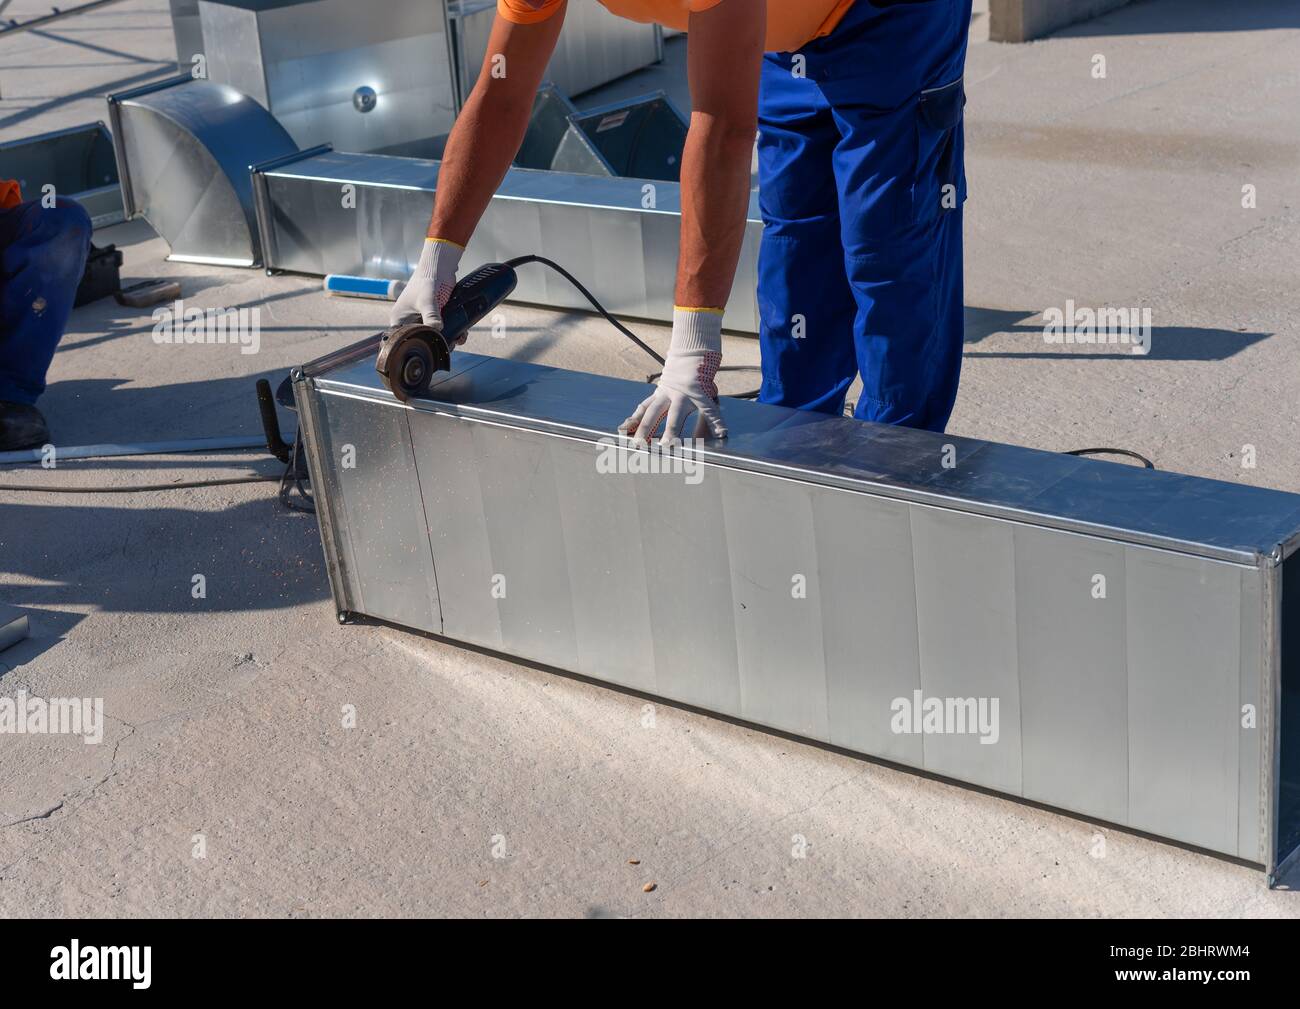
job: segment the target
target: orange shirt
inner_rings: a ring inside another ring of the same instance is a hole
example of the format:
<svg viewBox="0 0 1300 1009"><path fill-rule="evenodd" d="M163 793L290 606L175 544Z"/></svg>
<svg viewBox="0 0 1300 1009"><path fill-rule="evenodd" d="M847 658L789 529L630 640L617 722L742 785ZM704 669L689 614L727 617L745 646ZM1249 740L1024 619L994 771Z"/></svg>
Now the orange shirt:
<svg viewBox="0 0 1300 1009"><path fill-rule="evenodd" d="M7 209L18 205L23 201L18 181L0 179L0 210Z"/></svg>
<svg viewBox="0 0 1300 1009"><path fill-rule="evenodd" d="M768 0L766 51L794 52L808 42L832 32L854 0ZM673 29L686 30L690 12L708 10L721 0L599 0L603 5L614 14L639 22L656 22ZM507 20L517 23L533 23L547 19L557 11L564 0L498 0L498 12Z"/></svg>

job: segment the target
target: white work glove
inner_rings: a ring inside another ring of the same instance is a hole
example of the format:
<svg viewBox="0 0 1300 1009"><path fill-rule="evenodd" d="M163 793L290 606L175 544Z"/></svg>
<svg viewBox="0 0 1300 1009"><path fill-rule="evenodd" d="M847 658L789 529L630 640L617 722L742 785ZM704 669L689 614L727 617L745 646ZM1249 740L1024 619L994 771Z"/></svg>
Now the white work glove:
<svg viewBox="0 0 1300 1009"><path fill-rule="evenodd" d="M665 426L659 443L672 444L679 440L687 417L693 410L698 414L694 437L726 437L727 433L719 408L715 377L721 362L721 333L722 311L715 309L692 309L679 307L674 308L672 337L662 374L655 390L619 428L618 432L647 447L662 421Z"/></svg>
<svg viewBox="0 0 1300 1009"><path fill-rule="evenodd" d="M390 314L389 325L393 327L404 323L420 322L441 332L442 328L441 310L445 305L456 282L456 274L461 256L464 250L462 246L444 239L426 238L417 265L405 287L394 304Z"/></svg>

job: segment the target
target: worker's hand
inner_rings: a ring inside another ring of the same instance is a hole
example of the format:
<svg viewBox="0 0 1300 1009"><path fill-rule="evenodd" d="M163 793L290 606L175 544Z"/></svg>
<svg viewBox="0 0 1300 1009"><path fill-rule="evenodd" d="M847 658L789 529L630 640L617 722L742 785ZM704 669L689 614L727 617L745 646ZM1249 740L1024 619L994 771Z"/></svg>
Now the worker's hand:
<svg viewBox="0 0 1300 1009"><path fill-rule="evenodd" d="M714 437L725 438L727 433L719 408L715 377L721 362L721 310L675 307L671 342L664 367L656 389L619 428L619 432L647 446L662 422L665 426L659 443L673 444L679 441L685 422L693 410L698 414L694 432L694 438Z"/></svg>
<svg viewBox="0 0 1300 1009"><path fill-rule="evenodd" d="M463 249L461 245L442 239L426 238L416 267L390 313L389 325L393 327L412 322L420 322L437 330L442 331L441 310L445 305L456 282L456 274ZM465 342L463 335L459 342Z"/></svg>

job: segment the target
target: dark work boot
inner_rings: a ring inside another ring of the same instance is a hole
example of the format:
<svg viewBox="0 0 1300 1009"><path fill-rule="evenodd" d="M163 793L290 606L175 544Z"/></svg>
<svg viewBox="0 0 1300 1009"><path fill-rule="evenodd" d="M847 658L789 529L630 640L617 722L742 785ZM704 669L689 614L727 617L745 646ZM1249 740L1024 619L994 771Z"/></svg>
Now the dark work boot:
<svg viewBox="0 0 1300 1009"><path fill-rule="evenodd" d="M35 406L5 401L0 401L0 452L34 448L38 448L49 442L49 432L45 418Z"/></svg>

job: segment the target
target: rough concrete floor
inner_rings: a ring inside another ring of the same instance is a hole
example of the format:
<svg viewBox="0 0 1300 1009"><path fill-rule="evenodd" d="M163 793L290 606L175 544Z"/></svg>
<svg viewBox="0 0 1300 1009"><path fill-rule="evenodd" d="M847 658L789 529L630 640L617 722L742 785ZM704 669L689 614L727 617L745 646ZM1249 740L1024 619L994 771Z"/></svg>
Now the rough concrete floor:
<svg viewBox="0 0 1300 1009"><path fill-rule="evenodd" d="M1094 858L1095 825L661 705L645 729L642 699L380 627L336 627L313 518L280 511L270 484L135 495L0 494L0 598L35 611L35 637L0 655L0 695L103 696L110 728L98 747L67 737L0 737L0 915L907 915L1300 916L1296 893L1266 890L1260 872L1122 832L1106 831L1105 858ZM1300 258L1300 15L1288 0L1148 0L1028 46L973 44L969 59L968 356L953 432L1053 449L1105 443L1141 450L1167 469L1300 491L1296 271ZM76 311L42 401L60 445L258 432L252 384L379 328L381 307L325 300L312 279L164 263L165 247L139 222L99 234L126 250L125 279L175 275L196 306L262 306L262 352L154 345L149 315L104 302ZM131 0L35 34L0 40L0 140L103 117L101 96L165 71L172 38L162 1ZM474 348L633 378L651 369L596 320L514 307L508 340ZM1035 315L1069 299L1080 305L1150 305L1154 351L1142 358L1045 345ZM57 472L5 470L0 481L119 485L277 471L265 458L235 455L67 463ZM731 363L756 361L754 342L736 338L727 346ZM41 13L35 0L15 0L6 17ZM193 574L206 575L207 599L191 598ZM1257 209L1240 205L1245 184L1257 186ZM1257 469L1240 466L1245 444L1256 446ZM808 840L807 858L791 857L795 834ZM1090 76L1096 54L1107 58L1106 79ZM640 326L660 346L667 333ZM358 726L341 727L349 704Z"/></svg>

